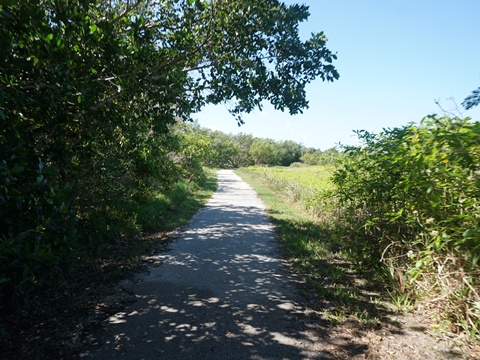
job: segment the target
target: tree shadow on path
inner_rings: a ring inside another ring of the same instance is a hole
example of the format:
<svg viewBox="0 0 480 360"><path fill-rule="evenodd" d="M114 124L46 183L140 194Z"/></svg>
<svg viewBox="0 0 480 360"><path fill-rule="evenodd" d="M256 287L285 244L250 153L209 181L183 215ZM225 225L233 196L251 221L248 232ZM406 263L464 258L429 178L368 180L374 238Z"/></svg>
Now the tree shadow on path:
<svg viewBox="0 0 480 360"><path fill-rule="evenodd" d="M320 319L313 319L294 290L293 283L298 279L288 271L280 255L272 225L263 213L263 204L259 203L254 191L244 183L227 174L226 178L219 177L219 188L205 208L196 215L189 226L182 231L178 241L173 243L169 252L157 256L161 266L151 268L149 273L123 284L124 290L132 294L136 301L108 318L104 329L88 334L89 345L84 347L78 356L84 358L112 359L116 358L137 359L337 359L338 348L337 339L329 339L327 335L311 331L313 320L317 330ZM364 345L349 342L341 352L360 353L365 350Z"/></svg>

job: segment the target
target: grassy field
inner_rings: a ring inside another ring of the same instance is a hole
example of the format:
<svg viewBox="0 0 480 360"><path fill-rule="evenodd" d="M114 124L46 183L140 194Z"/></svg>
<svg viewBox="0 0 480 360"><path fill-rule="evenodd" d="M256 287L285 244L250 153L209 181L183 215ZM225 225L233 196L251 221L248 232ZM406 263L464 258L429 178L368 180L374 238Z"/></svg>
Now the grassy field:
<svg viewBox="0 0 480 360"><path fill-rule="evenodd" d="M291 204L293 203L316 216L316 221L324 217L323 221L327 224L329 215L335 215L336 211L335 204L331 203L333 185L330 178L334 170L332 166L303 166L299 167L252 167L240 170L243 173L247 172L261 181L270 189L280 196L287 202Z"/></svg>
<svg viewBox="0 0 480 360"><path fill-rule="evenodd" d="M272 167L268 168L258 167L250 167L248 171L263 172L267 172L272 174L275 178L287 181L300 185L305 188L312 188L317 190L328 189L332 187L330 177L333 171L333 167L323 166L303 166L301 167Z"/></svg>

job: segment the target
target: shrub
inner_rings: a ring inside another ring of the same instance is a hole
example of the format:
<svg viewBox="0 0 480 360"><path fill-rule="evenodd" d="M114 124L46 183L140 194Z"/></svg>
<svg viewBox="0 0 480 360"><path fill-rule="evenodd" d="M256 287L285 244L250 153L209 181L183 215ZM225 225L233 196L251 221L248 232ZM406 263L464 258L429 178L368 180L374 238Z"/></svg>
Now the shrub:
<svg viewBox="0 0 480 360"><path fill-rule="evenodd" d="M41 286L53 283L60 273L66 270L72 256L72 249L75 245L76 233L74 229L75 218L69 207L71 188L70 184L62 185L58 180L58 170L53 167L45 166L39 158L35 163L25 156L24 149L20 146L12 149L2 148L3 153L9 155L6 160L0 162L0 296L2 306L10 306L15 305L22 301Z"/></svg>
<svg viewBox="0 0 480 360"><path fill-rule="evenodd" d="M363 141L363 146L345 148L347 156L343 165L334 174L335 191L343 207L344 223L349 224L349 243L359 260L370 266L381 262L388 266L397 291L415 296L428 295L439 309L445 309L443 314L456 329L461 328L478 333L480 322L479 304L480 214L480 123L454 118L433 116L425 118L419 126L411 125L401 128L389 129L378 135L362 131L357 133Z"/></svg>

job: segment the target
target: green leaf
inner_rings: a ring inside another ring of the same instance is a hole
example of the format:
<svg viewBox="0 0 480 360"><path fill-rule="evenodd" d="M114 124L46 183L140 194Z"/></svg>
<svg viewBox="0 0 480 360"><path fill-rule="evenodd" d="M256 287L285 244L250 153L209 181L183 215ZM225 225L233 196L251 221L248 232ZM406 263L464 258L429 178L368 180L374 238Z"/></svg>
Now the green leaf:
<svg viewBox="0 0 480 360"><path fill-rule="evenodd" d="M96 32L97 30L97 26L94 24L89 27L90 31L90 34L92 34Z"/></svg>
<svg viewBox="0 0 480 360"><path fill-rule="evenodd" d="M68 209L68 207L64 204L66 203L62 203L59 210L60 213L63 214L67 213Z"/></svg>
<svg viewBox="0 0 480 360"><path fill-rule="evenodd" d="M205 6L202 0L196 0L195 2L195 6L201 11L205 10Z"/></svg>
<svg viewBox="0 0 480 360"><path fill-rule="evenodd" d="M43 175L39 175L36 180L37 184L41 186L42 185L44 184L45 179Z"/></svg>
<svg viewBox="0 0 480 360"><path fill-rule="evenodd" d="M26 169L22 166L16 166L10 170L10 174L12 175L16 175L21 173Z"/></svg>
<svg viewBox="0 0 480 360"><path fill-rule="evenodd" d="M19 0L0 0L0 6L10 6L15 5L17 4Z"/></svg>

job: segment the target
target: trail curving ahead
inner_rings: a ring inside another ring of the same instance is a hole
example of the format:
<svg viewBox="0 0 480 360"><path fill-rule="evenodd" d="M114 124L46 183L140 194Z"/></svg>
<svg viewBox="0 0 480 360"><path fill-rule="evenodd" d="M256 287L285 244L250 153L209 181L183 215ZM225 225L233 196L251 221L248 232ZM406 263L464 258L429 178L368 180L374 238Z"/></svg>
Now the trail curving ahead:
<svg viewBox="0 0 480 360"><path fill-rule="evenodd" d="M264 213L264 206L253 189L230 170L221 170L218 174L219 187L208 203L181 232L179 239L172 244L169 251L159 256L160 266L151 268L148 275L142 275L140 281L132 282L127 286L135 295L136 301L125 309L109 318L105 328L97 338L98 345L84 351L80 356L84 358L107 359L211 359L215 360L246 359L330 359L332 354L315 350L317 340L304 324L305 315L292 286L292 279L281 260L272 225Z"/></svg>

